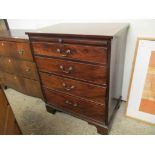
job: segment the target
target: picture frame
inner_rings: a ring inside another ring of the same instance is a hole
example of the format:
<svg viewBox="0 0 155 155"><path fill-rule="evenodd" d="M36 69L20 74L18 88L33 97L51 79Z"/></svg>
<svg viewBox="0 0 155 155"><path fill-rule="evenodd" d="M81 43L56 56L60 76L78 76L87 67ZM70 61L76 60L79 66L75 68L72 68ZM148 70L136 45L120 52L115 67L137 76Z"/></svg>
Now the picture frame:
<svg viewBox="0 0 155 155"><path fill-rule="evenodd" d="M155 56L155 38L138 38L137 40L134 57L132 68L130 81L129 86L127 101L126 114L127 117L133 118L150 124L155 125L155 93L154 89L155 77L155 59L153 62L153 60Z"/></svg>

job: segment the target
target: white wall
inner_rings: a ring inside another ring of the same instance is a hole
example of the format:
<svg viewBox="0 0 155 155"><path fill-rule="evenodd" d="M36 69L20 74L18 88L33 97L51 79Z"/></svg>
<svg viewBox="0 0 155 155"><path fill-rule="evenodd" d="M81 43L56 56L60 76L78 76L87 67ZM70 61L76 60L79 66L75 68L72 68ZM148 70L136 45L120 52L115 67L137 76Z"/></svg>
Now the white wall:
<svg viewBox="0 0 155 155"><path fill-rule="evenodd" d="M31 19L29 20L25 19L27 20L22 19L18 20L19 19L8 19L8 23L11 29L37 29L41 27L50 26L50 25L58 23L60 21L52 20L35 20Z"/></svg>
<svg viewBox="0 0 155 155"><path fill-rule="evenodd" d="M110 21L106 20L98 21L99 22L125 22L130 23L130 28L128 34L126 50L126 54L124 71L123 90L123 99L126 100L128 92L128 88L130 79L130 75L131 71L133 58L135 49L136 41L137 37L151 37L155 38L155 20L116 20ZM15 29L34 29L42 27L51 25L62 21L48 20L16 20L10 19L12 20L8 20L8 21L10 28ZM79 22L81 21L76 21Z"/></svg>
<svg viewBox="0 0 155 155"><path fill-rule="evenodd" d="M137 37L148 37L155 38L155 20L129 20L128 22L130 23L130 27L127 40L126 51L125 65L124 72L123 89L123 98L126 100L128 92L128 88L129 84L131 71L132 65L135 49Z"/></svg>

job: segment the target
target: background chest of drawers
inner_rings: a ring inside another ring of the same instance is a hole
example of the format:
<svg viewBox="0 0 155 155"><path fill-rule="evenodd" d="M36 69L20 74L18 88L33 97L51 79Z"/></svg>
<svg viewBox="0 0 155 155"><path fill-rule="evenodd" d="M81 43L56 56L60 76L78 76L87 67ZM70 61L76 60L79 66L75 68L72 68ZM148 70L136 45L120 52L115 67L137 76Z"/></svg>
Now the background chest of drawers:
<svg viewBox="0 0 155 155"><path fill-rule="evenodd" d="M23 31L18 30L10 31L12 30L8 31L5 31L0 33L0 83L4 86L6 86L12 88L25 94L33 96L42 98L42 94L37 71L35 63L34 64L33 59L28 39L26 35L25 35Z"/></svg>
<svg viewBox="0 0 155 155"><path fill-rule="evenodd" d="M39 32L28 32L30 41L36 64L38 68L44 94L46 101L46 106L48 111L53 113L57 110L67 113L84 120L96 126L99 133L104 134L108 134L114 114L118 108L121 101L123 69L126 37L128 25L126 24L59 24L37 31Z"/></svg>

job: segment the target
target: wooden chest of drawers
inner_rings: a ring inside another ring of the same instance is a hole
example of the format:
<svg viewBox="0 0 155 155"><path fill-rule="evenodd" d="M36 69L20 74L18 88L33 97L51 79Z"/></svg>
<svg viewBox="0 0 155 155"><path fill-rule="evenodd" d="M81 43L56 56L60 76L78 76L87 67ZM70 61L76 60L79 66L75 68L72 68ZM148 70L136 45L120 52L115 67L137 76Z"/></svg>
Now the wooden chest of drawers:
<svg viewBox="0 0 155 155"><path fill-rule="evenodd" d="M60 24L33 32L28 32L29 37L35 61L38 69L46 103L47 110L52 113L56 113L56 110L62 111L84 120L96 126L99 133L103 134L107 134L111 126L112 119L121 102L123 71L126 41L126 37L128 26L127 24Z"/></svg>
<svg viewBox="0 0 155 155"><path fill-rule="evenodd" d="M36 65L33 61L33 59L30 47L29 41L26 35L25 36L25 31L18 30L10 31L12 30L8 31L5 31L0 33L0 83L4 86L6 86L12 88L25 94L41 98L43 98L40 85L39 78L36 67Z"/></svg>

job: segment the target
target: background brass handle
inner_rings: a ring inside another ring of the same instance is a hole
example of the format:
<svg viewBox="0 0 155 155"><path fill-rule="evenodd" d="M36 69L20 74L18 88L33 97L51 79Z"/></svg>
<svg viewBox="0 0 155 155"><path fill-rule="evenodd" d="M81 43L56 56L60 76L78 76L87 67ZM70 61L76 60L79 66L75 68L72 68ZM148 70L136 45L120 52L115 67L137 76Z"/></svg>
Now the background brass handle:
<svg viewBox="0 0 155 155"><path fill-rule="evenodd" d="M65 51L64 51L60 49L58 47L56 51L60 53L61 55L61 56L65 57L70 54L71 54L71 50L69 49L68 49Z"/></svg>
<svg viewBox="0 0 155 155"><path fill-rule="evenodd" d="M71 65L66 71L63 66L64 65L60 65L60 70L61 68L62 72L69 74L67 73L70 73L73 69Z"/></svg>
<svg viewBox="0 0 155 155"><path fill-rule="evenodd" d="M11 63L11 59L9 59L8 62Z"/></svg>
<svg viewBox="0 0 155 155"><path fill-rule="evenodd" d="M66 87L68 86L64 83L62 83L62 87L63 86L65 90L69 91L75 88L75 86L73 85L69 87Z"/></svg>
<svg viewBox="0 0 155 155"><path fill-rule="evenodd" d="M30 72L31 69L30 68L26 68L26 72Z"/></svg>
<svg viewBox="0 0 155 155"><path fill-rule="evenodd" d="M23 55L24 51L24 49L23 51L22 49L17 52L21 55Z"/></svg>

